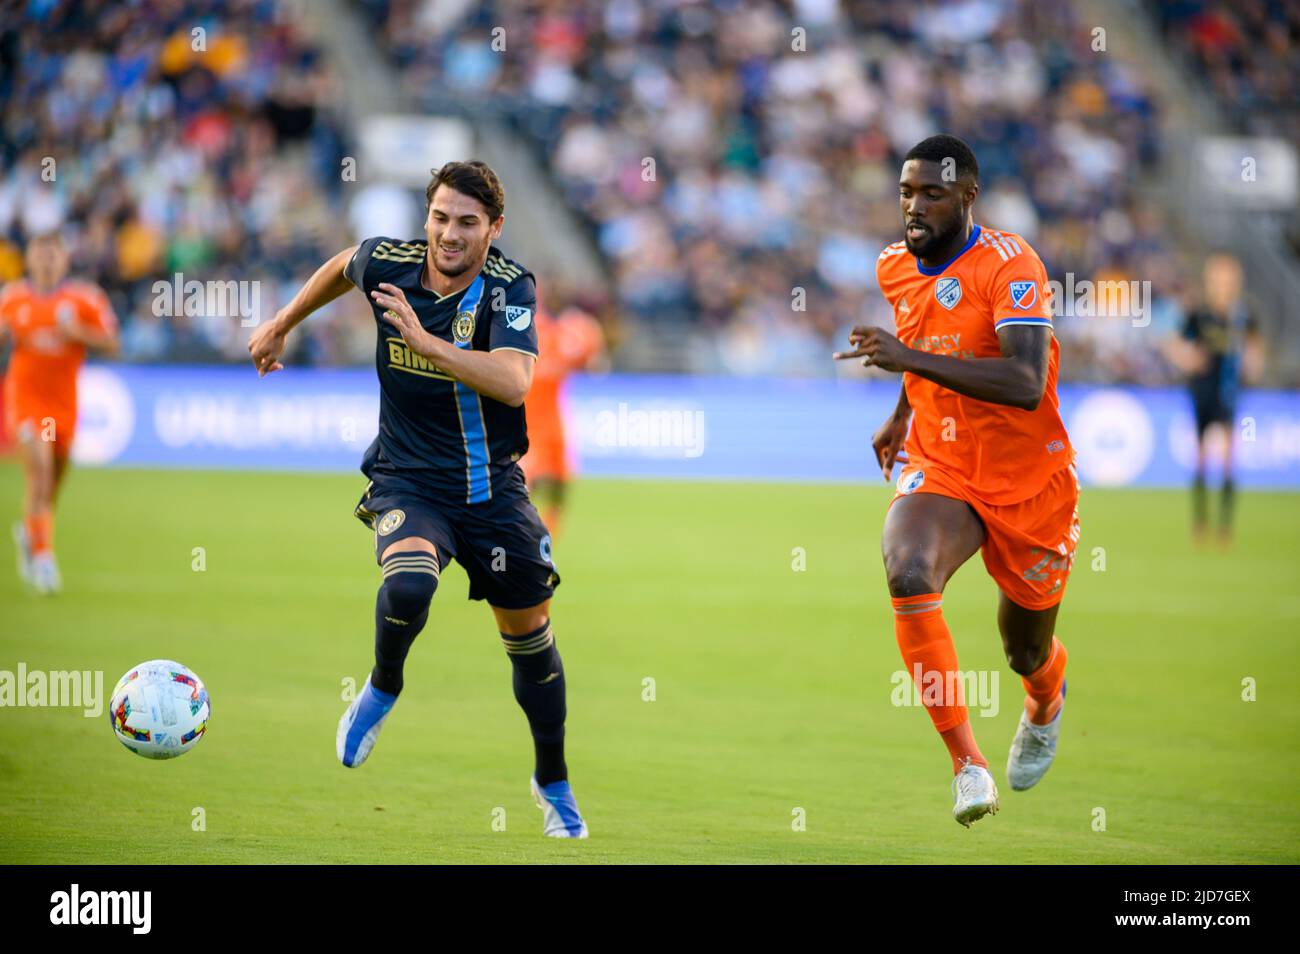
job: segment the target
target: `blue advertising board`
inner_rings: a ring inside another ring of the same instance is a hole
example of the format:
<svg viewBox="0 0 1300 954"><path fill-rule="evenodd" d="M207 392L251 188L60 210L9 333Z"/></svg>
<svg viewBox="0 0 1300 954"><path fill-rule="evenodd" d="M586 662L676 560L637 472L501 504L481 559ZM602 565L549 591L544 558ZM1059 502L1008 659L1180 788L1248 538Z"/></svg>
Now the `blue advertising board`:
<svg viewBox="0 0 1300 954"><path fill-rule="evenodd" d="M870 447L870 436L894 406L898 383L842 379L773 379L613 374L572 378L564 404L577 473L600 477L857 482L880 480ZM354 471L377 429L378 391L372 369L287 369L261 379L248 367L90 365L82 369L76 458L81 464L166 467ZM1060 387L1061 410L1076 449L1081 480L1093 486L1181 486L1187 482L1196 454L1190 402L1183 391L1075 385ZM1300 393L1250 390L1243 395L1235 426L1238 481L1243 486L1300 489Z"/></svg>

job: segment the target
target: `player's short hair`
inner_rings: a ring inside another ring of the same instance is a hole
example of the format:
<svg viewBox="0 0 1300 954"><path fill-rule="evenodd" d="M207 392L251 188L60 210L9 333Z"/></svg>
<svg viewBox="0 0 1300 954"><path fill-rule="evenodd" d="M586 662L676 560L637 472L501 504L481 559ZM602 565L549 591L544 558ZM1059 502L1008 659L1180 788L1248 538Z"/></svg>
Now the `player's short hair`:
<svg viewBox="0 0 1300 954"><path fill-rule="evenodd" d="M940 134L924 139L911 148L904 158L904 162L914 159L941 163L951 158L955 163L955 169L958 179L970 178L977 183L979 179L979 165L974 153L968 144L955 136Z"/></svg>
<svg viewBox="0 0 1300 954"><path fill-rule="evenodd" d="M464 162L453 161L431 171L433 177L426 190L426 201L429 205L439 185L445 185L454 190L477 200L487 209L489 222L494 222L503 214L505 201L504 189L496 173L485 163L478 159Z"/></svg>

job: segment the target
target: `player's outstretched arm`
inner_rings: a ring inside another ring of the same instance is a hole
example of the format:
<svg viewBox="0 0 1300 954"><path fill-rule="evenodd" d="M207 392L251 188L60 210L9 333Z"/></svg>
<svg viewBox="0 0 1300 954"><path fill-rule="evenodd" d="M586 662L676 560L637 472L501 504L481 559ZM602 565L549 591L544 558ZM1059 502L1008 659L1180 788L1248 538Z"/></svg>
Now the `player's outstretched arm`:
<svg viewBox="0 0 1300 954"><path fill-rule="evenodd" d="M354 245L338 253L321 266L299 290L291 301L277 312L273 319L255 329L248 344L248 350L260 376L284 368L278 359L283 352L288 334L294 327L314 312L343 294L354 286L345 274L345 269L359 246Z"/></svg>
<svg viewBox="0 0 1300 954"><path fill-rule="evenodd" d="M532 355L510 350L486 352L460 348L425 331L401 289L389 283L381 283L370 295L376 303L388 309L382 317L401 332L404 341L411 350L475 391L513 407L522 406L532 382L535 360Z"/></svg>
<svg viewBox="0 0 1300 954"><path fill-rule="evenodd" d="M1032 411L1037 408L1045 390L1052 332L1050 327L1039 325L1011 325L998 332L1002 357L965 359L919 351L908 347L882 328L871 326L856 326L850 334L850 343L856 346L852 352L836 352L835 359L865 357L864 365L879 367L888 371L913 373L971 398Z"/></svg>

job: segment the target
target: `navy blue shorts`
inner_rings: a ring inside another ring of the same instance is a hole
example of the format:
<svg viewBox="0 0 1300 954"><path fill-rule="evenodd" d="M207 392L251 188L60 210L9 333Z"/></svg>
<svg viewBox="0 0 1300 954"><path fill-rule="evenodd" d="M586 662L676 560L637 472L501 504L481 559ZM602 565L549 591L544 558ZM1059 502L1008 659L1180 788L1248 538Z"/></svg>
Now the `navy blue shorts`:
<svg viewBox="0 0 1300 954"><path fill-rule="evenodd" d="M470 582L469 597L503 609L525 609L550 600L561 579L552 561L550 534L528 496L520 470L487 502L475 504L449 499L451 495L436 495L397 475L380 475L372 479L353 513L374 531L376 562L391 543L410 537L423 537L435 545L440 571L454 558L466 570Z"/></svg>

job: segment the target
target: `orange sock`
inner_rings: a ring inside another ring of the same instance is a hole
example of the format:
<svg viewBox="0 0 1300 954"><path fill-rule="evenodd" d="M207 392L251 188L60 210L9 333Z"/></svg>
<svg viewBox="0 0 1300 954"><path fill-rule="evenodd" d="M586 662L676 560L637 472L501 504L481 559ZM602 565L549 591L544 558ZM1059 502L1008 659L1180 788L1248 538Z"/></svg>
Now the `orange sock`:
<svg viewBox="0 0 1300 954"><path fill-rule="evenodd" d="M35 515L26 515L25 524L29 545L29 549L33 556L53 552L53 517L49 510Z"/></svg>
<svg viewBox="0 0 1300 954"><path fill-rule="evenodd" d="M1047 660L1036 670L1028 676L1022 676L1022 683L1027 694L1025 708L1031 723L1044 725L1052 721L1063 704L1061 692L1068 655L1063 644L1054 635Z"/></svg>
<svg viewBox="0 0 1300 954"><path fill-rule="evenodd" d="M928 702L924 684L917 685L930 717L949 751L956 774L967 760L987 768L988 763L976 745L964 700L962 681L957 675L958 663L954 644L942 614L942 597L938 592L909 597L892 598L895 615L896 638L904 661L914 680L918 665L923 676L933 686L933 679L939 678L946 691L941 694L941 703L934 700L932 687ZM939 677L928 675L935 672L940 673Z"/></svg>

